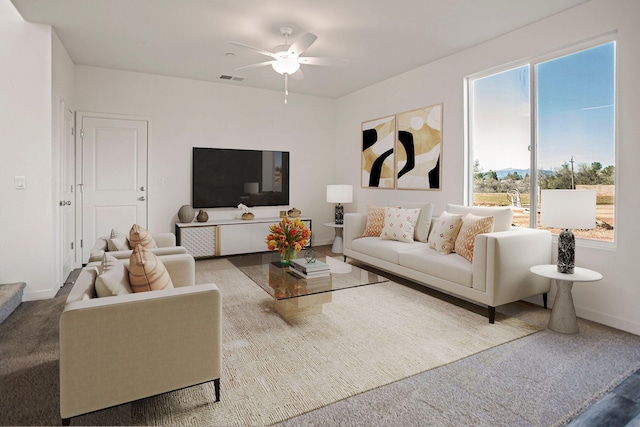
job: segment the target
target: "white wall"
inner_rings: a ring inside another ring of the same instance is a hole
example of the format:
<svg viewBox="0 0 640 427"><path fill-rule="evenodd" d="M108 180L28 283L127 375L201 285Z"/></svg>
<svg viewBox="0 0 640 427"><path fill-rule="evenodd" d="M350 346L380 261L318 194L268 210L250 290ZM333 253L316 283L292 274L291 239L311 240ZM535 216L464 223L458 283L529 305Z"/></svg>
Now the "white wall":
<svg viewBox="0 0 640 427"><path fill-rule="evenodd" d="M447 202L462 203L464 191L464 103L463 83L465 76L525 58L538 56L617 30L618 91L617 144L617 176L616 247L612 249L588 247L579 242L576 251L576 265L598 270L605 276L601 282L576 284L572 290L578 316L640 335L640 281L634 265L640 254L638 247L640 228L637 218L640 207L637 186L640 181L640 169L637 165L640 154L640 122L637 117L640 106L640 24L640 2L632 0L595 0L451 56L344 97L338 100L336 118L336 149L344 154L336 157L337 181L353 184L356 191L353 204L346 207L346 211L366 211L367 204L383 204L388 200L428 200L436 204L436 212L443 211ZM442 191L432 192L360 189L360 122L433 104L444 102L443 136L444 140Z"/></svg>
<svg viewBox="0 0 640 427"><path fill-rule="evenodd" d="M299 208L304 216L313 218L313 244L327 244L333 239L333 230L321 225L332 219L333 206L326 203L326 185L334 182L335 100L290 94L288 104L284 105L282 92L262 90L215 83L81 66L75 66L75 104L78 111L112 113L151 118L149 153L149 230L155 232L173 231L179 208L191 202L191 150L193 146L210 147L283 150L291 152L290 206ZM237 208L207 210L211 218L234 218L240 214ZM278 210L288 208L255 208L257 217L278 217Z"/></svg>
<svg viewBox="0 0 640 427"><path fill-rule="evenodd" d="M8 0L1 0L0 9L0 111L0 156L2 160L0 171L0 199L2 203L0 210L0 259L2 263L0 270L0 283L26 282L25 299L50 297L55 295L54 264L52 253L55 226L52 221L52 198L51 179L52 175L51 152L52 113L51 106L52 85L51 80L51 26L27 23L9 9L14 7ZM14 190L14 176L26 176L26 190Z"/></svg>

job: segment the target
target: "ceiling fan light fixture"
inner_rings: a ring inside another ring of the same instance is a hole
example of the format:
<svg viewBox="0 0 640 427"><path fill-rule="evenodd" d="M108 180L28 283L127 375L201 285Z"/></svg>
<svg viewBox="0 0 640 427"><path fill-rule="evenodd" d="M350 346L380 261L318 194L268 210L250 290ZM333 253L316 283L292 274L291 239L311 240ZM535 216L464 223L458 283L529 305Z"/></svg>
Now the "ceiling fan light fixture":
<svg viewBox="0 0 640 427"><path fill-rule="evenodd" d="M300 65L296 59L290 58L281 58L271 63L272 67L277 73L282 74L288 74L290 75L296 72L300 67Z"/></svg>

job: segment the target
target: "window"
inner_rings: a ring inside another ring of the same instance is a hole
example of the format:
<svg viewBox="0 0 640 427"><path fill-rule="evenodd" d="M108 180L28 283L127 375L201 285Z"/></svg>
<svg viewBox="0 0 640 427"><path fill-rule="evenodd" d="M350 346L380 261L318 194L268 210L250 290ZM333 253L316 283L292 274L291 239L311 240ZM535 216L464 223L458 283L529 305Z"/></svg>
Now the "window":
<svg viewBox="0 0 640 427"><path fill-rule="evenodd" d="M468 101L469 109L468 146L470 169L469 195L473 205L511 206L514 212L514 226L538 227L538 209L531 209L532 204L538 205L540 189L595 189L597 196L597 224L593 230L572 230L577 237L608 241L614 241L615 211L615 41L561 56L532 62L493 73L468 79Z"/></svg>

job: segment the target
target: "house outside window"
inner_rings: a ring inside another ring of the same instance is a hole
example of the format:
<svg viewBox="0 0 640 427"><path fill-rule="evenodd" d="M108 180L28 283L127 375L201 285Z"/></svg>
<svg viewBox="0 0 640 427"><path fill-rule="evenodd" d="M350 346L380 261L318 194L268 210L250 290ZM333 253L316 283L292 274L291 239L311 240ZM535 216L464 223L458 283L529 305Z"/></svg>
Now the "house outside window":
<svg viewBox="0 0 640 427"><path fill-rule="evenodd" d="M561 53L467 78L468 130L467 134L469 173L467 192L470 204L484 206L510 206L514 212L514 226L539 228L539 197L541 189L592 189L597 193L596 222L593 230L572 230L577 237L609 242L614 242L615 222L615 41L607 41L596 45Z"/></svg>

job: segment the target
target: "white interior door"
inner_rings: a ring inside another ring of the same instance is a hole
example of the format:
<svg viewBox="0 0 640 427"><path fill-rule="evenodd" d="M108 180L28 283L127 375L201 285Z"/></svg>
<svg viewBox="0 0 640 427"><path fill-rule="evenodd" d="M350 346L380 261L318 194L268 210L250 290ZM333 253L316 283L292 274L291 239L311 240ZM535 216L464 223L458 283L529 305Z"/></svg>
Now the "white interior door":
<svg viewBox="0 0 640 427"><path fill-rule="evenodd" d="M62 284L66 279L75 266L75 195L74 191L75 187L75 145L74 136L73 113L62 104L62 108L64 112L60 159L61 157L61 178L60 182L61 188L61 199L59 203L62 210L61 219L61 246Z"/></svg>
<svg viewBox="0 0 640 427"><path fill-rule="evenodd" d="M147 168L148 122L144 120L134 120L106 117L87 116L83 115L81 120L82 168L82 217L83 263L87 262L91 249L98 238L109 234L113 228L127 234L134 222L147 228Z"/></svg>

